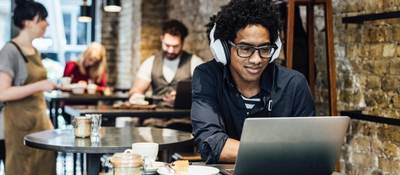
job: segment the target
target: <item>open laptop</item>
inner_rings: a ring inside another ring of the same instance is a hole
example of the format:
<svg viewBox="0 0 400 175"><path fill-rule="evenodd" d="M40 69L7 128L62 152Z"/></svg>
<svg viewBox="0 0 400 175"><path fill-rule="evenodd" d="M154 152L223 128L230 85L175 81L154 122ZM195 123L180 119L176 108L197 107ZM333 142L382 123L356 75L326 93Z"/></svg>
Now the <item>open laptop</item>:
<svg viewBox="0 0 400 175"><path fill-rule="evenodd" d="M239 152L237 157L235 166L219 166L220 169L223 174L247 175L251 174L290 175L294 174L299 175L329 175L333 172L336 161L340 153L340 148L343 143L349 123L349 117L343 116L326 116L324 117L293 117L271 118L249 118L245 120L243 131L241 137Z"/></svg>
<svg viewBox="0 0 400 175"><path fill-rule="evenodd" d="M192 81L190 80L187 80L183 81L179 81L177 84L176 95L174 104L174 108L181 109L189 109L191 108L192 98Z"/></svg>

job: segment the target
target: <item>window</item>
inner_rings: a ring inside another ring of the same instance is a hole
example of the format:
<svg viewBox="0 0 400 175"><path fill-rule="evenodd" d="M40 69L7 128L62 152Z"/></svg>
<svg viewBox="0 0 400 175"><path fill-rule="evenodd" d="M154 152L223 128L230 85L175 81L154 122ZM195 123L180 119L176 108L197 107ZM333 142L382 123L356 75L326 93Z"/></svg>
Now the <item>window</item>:
<svg viewBox="0 0 400 175"><path fill-rule="evenodd" d="M65 13L63 13L63 17L64 29L66 41L67 46L69 44L71 44L71 14Z"/></svg>
<svg viewBox="0 0 400 175"><path fill-rule="evenodd" d="M0 48L2 48L3 47L5 43L9 41L11 36L10 37L11 29L11 1L9 0L0 0Z"/></svg>

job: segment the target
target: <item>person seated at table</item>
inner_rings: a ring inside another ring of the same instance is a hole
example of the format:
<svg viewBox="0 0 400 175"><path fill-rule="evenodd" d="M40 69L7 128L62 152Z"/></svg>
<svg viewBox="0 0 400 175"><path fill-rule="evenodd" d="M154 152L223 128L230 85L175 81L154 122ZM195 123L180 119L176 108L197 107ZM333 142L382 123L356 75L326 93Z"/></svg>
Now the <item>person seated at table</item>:
<svg viewBox="0 0 400 175"><path fill-rule="evenodd" d="M315 115L314 103L305 77L299 72L285 68L273 62L279 55L279 32L280 23L277 9L270 0L234 0L222 7L217 14L210 18L208 29L210 40L210 47L214 54L214 59L197 67L194 72L192 84L192 105L191 114L194 137L202 158L206 163L234 162L238 153L241 133L245 118L253 117L308 116Z"/></svg>
<svg viewBox="0 0 400 175"><path fill-rule="evenodd" d="M64 71L63 77L71 77L71 83L76 83L80 82L93 83L98 86L98 90L102 90L106 87L107 83L107 71L106 73L107 63L106 50L104 46L98 43L94 42L89 45L81 55L79 61L71 61L67 62Z"/></svg>
<svg viewBox="0 0 400 175"><path fill-rule="evenodd" d="M47 113L47 107L43 93L43 91L48 91L53 89L57 86L46 78L46 71L41 61L40 54L37 49L33 47L32 42L35 38L39 38L44 36L48 23L46 20L48 13L44 6L38 2L30 1L16 1L16 6L13 12L13 24L20 29L19 34L3 47L0 52L0 102L6 102L3 108L4 120L6 149L5 174L10 175L52 175L56 174L56 152L34 149L24 145L24 136L28 134L46 130L53 129L51 122Z"/></svg>
<svg viewBox="0 0 400 175"><path fill-rule="evenodd" d="M191 79L195 67L202 63L203 63L202 59L195 55L183 50L184 42L185 39L188 34L188 29L184 24L176 20L167 20L162 27L162 34L160 37L162 47L161 48L161 52L158 52L146 59L140 67L136 75L136 78L132 87L129 93L132 95L131 98L135 98L133 94L143 94L151 87L153 96L163 96L164 101L173 104L175 99L177 82Z"/></svg>

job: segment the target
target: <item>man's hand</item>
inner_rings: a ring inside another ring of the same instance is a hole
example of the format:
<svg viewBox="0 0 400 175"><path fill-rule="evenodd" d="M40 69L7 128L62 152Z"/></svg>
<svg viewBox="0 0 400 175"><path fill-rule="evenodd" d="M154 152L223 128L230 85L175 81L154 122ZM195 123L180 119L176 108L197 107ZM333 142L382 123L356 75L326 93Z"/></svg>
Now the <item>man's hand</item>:
<svg viewBox="0 0 400 175"><path fill-rule="evenodd" d="M174 90L168 93L163 96L163 101L167 103L168 105L173 106L176 96L176 91Z"/></svg>
<svg viewBox="0 0 400 175"><path fill-rule="evenodd" d="M235 162L238 152L240 143L239 141L234 139L228 138L226 141L222 151L220 155L220 159L219 160L220 162L231 163Z"/></svg>

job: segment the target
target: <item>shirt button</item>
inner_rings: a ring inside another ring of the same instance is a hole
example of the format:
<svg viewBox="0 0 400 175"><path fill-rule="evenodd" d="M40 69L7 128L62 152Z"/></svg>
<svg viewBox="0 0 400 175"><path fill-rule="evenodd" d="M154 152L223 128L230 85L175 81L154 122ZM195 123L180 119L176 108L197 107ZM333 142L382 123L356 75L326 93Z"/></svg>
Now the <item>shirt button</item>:
<svg viewBox="0 0 400 175"><path fill-rule="evenodd" d="M247 115L249 115L249 112L246 112Z"/></svg>

